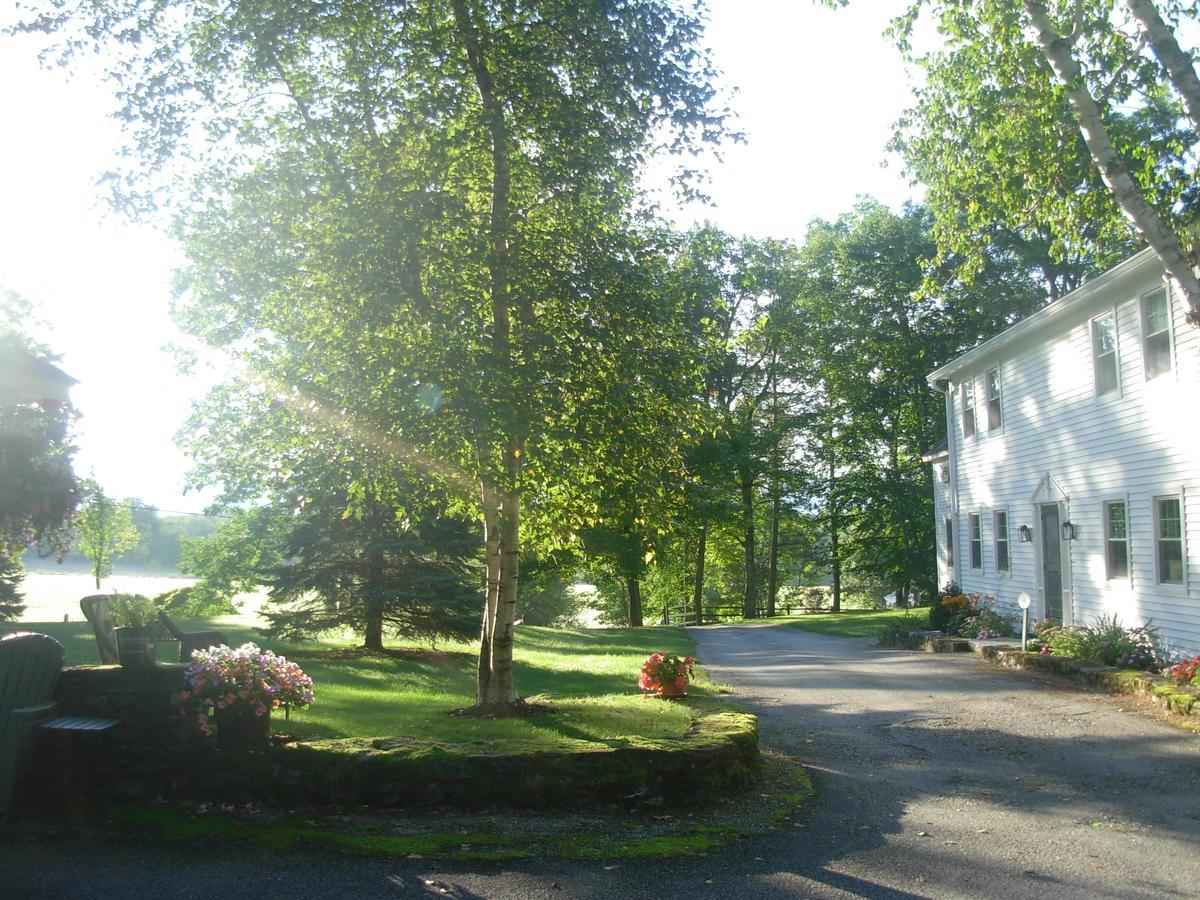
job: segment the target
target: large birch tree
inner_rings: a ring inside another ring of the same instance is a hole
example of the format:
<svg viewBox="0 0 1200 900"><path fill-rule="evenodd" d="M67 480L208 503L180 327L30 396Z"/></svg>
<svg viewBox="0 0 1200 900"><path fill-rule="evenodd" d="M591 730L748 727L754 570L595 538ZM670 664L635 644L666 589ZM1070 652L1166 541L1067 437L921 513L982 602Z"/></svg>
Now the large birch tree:
<svg viewBox="0 0 1200 900"><path fill-rule="evenodd" d="M25 26L56 33L64 53L103 45L139 167L113 181L122 200L137 209L165 195L181 206L180 228L190 259L177 312L186 327L277 386L284 401L298 399L464 494L471 484L485 539L487 577L479 656L478 711L506 715L520 705L512 665L523 504L531 472L562 446L556 430L573 407L572 388L587 370L623 374L610 363L640 326L638 298L608 292L606 272L637 257L636 243L626 239L638 172L656 149L686 153L726 135L697 16L667 0L612 0L581 4L564 0L432 0L424 3L330 2L314 5L252 0L216 3L175 0L73 0L46 4ZM180 197L179 165L199 156L191 191Z"/></svg>

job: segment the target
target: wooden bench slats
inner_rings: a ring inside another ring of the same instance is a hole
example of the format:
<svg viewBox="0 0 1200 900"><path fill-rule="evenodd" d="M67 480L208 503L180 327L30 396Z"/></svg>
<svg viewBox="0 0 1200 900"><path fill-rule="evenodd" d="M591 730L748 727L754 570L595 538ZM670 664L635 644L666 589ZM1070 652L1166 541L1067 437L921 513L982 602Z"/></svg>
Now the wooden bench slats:
<svg viewBox="0 0 1200 900"><path fill-rule="evenodd" d="M98 732L105 731L119 724L121 720L95 717L73 716L58 716L40 724L40 728L46 730L68 732Z"/></svg>

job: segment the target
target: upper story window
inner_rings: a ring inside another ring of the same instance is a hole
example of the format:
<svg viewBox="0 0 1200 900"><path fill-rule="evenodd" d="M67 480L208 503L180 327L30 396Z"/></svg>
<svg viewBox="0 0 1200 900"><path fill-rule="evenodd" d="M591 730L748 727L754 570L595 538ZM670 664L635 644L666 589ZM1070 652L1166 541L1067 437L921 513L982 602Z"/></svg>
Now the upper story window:
<svg viewBox="0 0 1200 900"><path fill-rule="evenodd" d="M1008 571L1010 567L1009 556L1009 541L1007 511L996 510L994 514L994 535L996 570L1001 571Z"/></svg>
<svg viewBox="0 0 1200 900"><path fill-rule="evenodd" d="M1091 320L1095 389L1099 397L1113 392L1119 389L1119 364L1117 352L1116 323L1114 312L1110 312Z"/></svg>
<svg viewBox="0 0 1200 900"><path fill-rule="evenodd" d="M1108 580L1129 578L1129 555L1126 505L1124 501L1105 503L1105 552L1106 576Z"/></svg>
<svg viewBox="0 0 1200 900"><path fill-rule="evenodd" d="M1179 496L1155 498L1155 534L1157 579L1159 583L1170 584L1182 584L1184 580L1183 566L1184 562L1181 500Z"/></svg>
<svg viewBox="0 0 1200 900"><path fill-rule="evenodd" d="M980 514L970 513L969 521L970 565L972 569L982 569L982 549L981 518Z"/></svg>
<svg viewBox="0 0 1200 900"><path fill-rule="evenodd" d="M999 367L988 371L986 375L988 428L989 432L999 430L1002 426L1001 380Z"/></svg>
<svg viewBox="0 0 1200 900"><path fill-rule="evenodd" d="M1152 379L1171 371L1171 320L1169 295L1165 288L1161 288L1142 298L1143 351L1146 379Z"/></svg>
<svg viewBox="0 0 1200 900"><path fill-rule="evenodd" d="M976 432L975 407L974 380L970 379L962 384L963 418L963 433L965 438L973 437Z"/></svg>

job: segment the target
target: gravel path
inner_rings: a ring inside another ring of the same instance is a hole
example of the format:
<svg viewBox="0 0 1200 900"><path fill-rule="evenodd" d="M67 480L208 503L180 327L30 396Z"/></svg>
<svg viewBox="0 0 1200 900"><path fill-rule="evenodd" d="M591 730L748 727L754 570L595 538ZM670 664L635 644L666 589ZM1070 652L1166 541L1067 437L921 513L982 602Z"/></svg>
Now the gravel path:
<svg viewBox="0 0 1200 900"><path fill-rule="evenodd" d="M811 765L819 795L799 827L700 858L612 865L550 862L462 867L422 860L385 861L197 847L185 851L141 848L96 840L45 846L0 844L0 892L9 897L232 896L655 897L1156 897L1196 897L1200 890L1200 738L1122 710L1114 699L1072 691L1036 676L995 670L971 658L881 650L868 641L830 638L782 626L697 629L700 654L716 678L736 685L736 699L759 713L764 744L798 755Z"/></svg>

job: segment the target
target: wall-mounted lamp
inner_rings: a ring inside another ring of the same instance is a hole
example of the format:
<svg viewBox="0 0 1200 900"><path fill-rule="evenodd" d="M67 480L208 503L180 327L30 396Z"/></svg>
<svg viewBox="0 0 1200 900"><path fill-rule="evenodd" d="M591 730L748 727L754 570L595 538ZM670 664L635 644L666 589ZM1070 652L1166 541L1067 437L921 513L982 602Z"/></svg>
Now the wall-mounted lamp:
<svg viewBox="0 0 1200 900"><path fill-rule="evenodd" d="M1076 526L1069 520L1062 523L1062 533L1063 539L1068 541L1076 539Z"/></svg>
<svg viewBox="0 0 1200 900"><path fill-rule="evenodd" d="M1018 528L1018 534L1019 542L1024 543L1028 543L1032 541L1032 531L1030 526L1022 524Z"/></svg>

